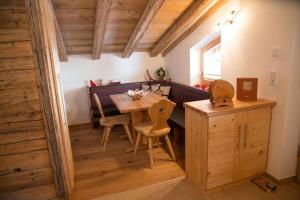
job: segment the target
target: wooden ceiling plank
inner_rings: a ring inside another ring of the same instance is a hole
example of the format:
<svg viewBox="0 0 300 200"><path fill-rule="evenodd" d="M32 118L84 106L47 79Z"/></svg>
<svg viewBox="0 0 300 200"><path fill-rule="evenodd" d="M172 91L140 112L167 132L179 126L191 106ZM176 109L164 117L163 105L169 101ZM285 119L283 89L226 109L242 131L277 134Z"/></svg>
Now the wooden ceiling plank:
<svg viewBox="0 0 300 200"><path fill-rule="evenodd" d="M227 0L220 0L215 4L204 14L191 26L174 41L162 52L162 56L164 56L166 55L182 41L196 29L202 24L210 17L215 13L223 6L229 1Z"/></svg>
<svg viewBox="0 0 300 200"><path fill-rule="evenodd" d="M106 29L110 11L111 10L112 2L114 0L97 0L96 16L95 25L94 37L93 52L93 59L100 59L101 53L102 53L104 37Z"/></svg>
<svg viewBox="0 0 300 200"><path fill-rule="evenodd" d="M49 7L51 9L50 13L51 12L53 16L54 25L55 27L56 37L58 52L59 57L60 61L64 62L68 61L68 58L66 46L65 46L61 32L61 30L58 23L54 10L52 3L50 0Z"/></svg>
<svg viewBox="0 0 300 200"><path fill-rule="evenodd" d="M182 32L190 26L194 24L201 15L204 12L211 6L219 0L195 0L180 16L163 35L156 43L152 49L151 48L150 55L152 56L156 56L167 48L171 42L175 40Z"/></svg>
<svg viewBox="0 0 300 200"><path fill-rule="evenodd" d="M129 39L123 52L123 57L126 58L130 56L134 50L136 46L148 29L155 16L165 1L166 0L150 0L147 5L143 13Z"/></svg>

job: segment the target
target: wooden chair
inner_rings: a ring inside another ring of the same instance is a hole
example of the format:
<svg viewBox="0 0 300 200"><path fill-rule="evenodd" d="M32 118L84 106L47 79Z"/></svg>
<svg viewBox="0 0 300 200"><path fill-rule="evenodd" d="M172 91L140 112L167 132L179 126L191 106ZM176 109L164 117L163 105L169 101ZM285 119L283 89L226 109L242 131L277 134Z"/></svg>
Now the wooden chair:
<svg viewBox="0 0 300 200"><path fill-rule="evenodd" d="M158 138L162 136L164 136L167 145L172 158L175 162L175 155L169 139L168 135L171 129L168 125L167 121L169 118L176 104L171 101L167 99L162 99L157 103L153 104L149 109L148 112L151 122L147 123L141 124L135 127L135 131L136 129L138 133L136 144L135 142L134 155L135 155L138 147L141 136L142 135L143 135L147 138L149 149L150 165L152 169L153 167L154 159L152 150L153 138Z"/></svg>
<svg viewBox="0 0 300 200"><path fill-rule="evenodd" d="M106 117L104 114L101 103L97 94L95 92L93 95L100 113L101 117L99 121L101 126L104 126L104 130L102 135L101 144L103 144L103 152L107 151L106 150L106 146L111 130L114 125L123 125L124 128L130 142L133 147L133 142L129 128L129 126L131 119L129 115L124 114L113 116Z"/></svg>

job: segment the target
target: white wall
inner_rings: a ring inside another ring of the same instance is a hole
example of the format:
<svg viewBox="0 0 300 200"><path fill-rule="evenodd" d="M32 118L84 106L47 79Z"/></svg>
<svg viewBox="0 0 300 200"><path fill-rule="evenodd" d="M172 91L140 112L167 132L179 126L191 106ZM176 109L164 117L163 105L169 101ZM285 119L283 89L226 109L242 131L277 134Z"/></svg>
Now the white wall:
<svg viewBox="0 0 300 200"><path fill-rule="evenodd" d="M299 63L300 47L300 1L294 0L280 1L282 0L231 0L225 7L208 20L175 48L166 56L165 60L169 75L173 80L185 84L192 84L193 71L193 66L190 53L190 49L194 47L204 39L215 33L214 30L215 26L220 20L224 14L237 5L240 5L241 11L233 24L224 26L221 31L222 59L222 78L229 81L235 86L237 77L259 77L259 89L258 93L259 97L267 98L275 100L277 104L273 112L273 121L271 131L271 136L268 168L268 172L279 179L294 176L296 171L296 155L300 134L300 108L299 104L300 100L300 68ZM278 85L274 87L269 86L269 70L278 70ZM280 57L276 58L272 57L272 47L280 47Z"/></svg>
<svg viewBox="0 0 300 200"><path fill-rule="evenodd" d="M69 62L61 62L61 69L63 86L64 90L67 114L69 126L70 125L86 123L90 122L90 118L88 96L86 83L90 80L94 80L103 79L104 82L114 79L119 80L124 83L128 82L145 81L144 77L147 69L153 74L156 69L162 66L165 66L164 59L160 56L152 58L146 53L133 53L131 57L124 59L116 54L102 54L100 60L93 60L90 55L78 55L68 56Z"/></svg>

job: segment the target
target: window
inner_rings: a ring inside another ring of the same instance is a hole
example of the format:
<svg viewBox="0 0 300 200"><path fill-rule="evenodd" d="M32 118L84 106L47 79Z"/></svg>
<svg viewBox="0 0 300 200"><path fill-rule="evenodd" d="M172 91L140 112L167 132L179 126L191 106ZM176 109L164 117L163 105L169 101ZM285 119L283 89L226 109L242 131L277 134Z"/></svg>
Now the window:
<svg viewBox="0 0 300 200"><path fill-rule="evenodd" d="M210 80L220 79L221 77L221 38L219 37L214 40L201 49L201 73L202 71L201 81Z"/></svg>

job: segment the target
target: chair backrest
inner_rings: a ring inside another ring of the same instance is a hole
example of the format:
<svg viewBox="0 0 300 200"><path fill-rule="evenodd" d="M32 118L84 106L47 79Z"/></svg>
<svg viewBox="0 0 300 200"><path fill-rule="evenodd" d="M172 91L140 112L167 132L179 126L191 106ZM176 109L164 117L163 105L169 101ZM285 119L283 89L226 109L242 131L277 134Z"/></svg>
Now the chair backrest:
<svg viewBox="0 0 300 200"><path fill-rule="evenodd" d="M101 116L101 118L105 119L105 117L101 103L99 98L97 94L95 92L93 95L95 100Z"/></svg>
<svg viewBox="0 0 300 200"><path fill-rule="evenodd" d="M169 118L173 110L176 105L175 103L167 99L161 99L160 101L154 104L148 109L148 113L152 123L153 123L153 126L152 131L155 131L160 130L165 128L169 128L167 121Z"/></svg>

